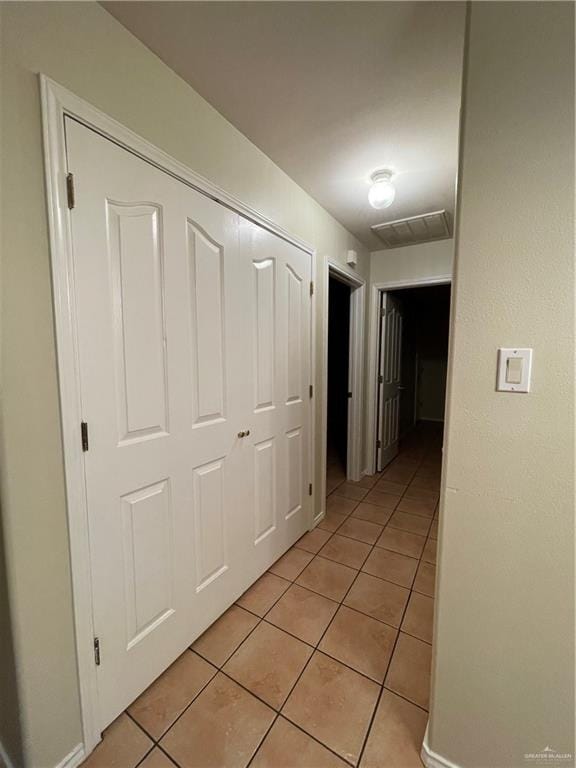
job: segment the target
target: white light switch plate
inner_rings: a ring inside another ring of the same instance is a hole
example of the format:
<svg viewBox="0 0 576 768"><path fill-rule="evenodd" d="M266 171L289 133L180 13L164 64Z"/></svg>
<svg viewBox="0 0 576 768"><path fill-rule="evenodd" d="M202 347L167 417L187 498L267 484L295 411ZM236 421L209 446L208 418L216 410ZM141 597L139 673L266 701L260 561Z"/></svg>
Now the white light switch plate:
<svg viewBox="0 0 576 768"><path fill-rule="evenodd" d="M497 391L521 392L526 394L530 389L532 353L531 348L499 348L498 355Z"/></svg>

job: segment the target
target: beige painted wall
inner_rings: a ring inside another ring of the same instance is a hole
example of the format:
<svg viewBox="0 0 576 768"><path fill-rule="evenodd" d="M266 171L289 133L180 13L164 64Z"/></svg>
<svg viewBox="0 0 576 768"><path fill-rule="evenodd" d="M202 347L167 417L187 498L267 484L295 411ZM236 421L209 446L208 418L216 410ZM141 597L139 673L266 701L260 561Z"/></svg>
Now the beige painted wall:
<svg viewBox="0 0 576 768"><path fill-rule="evenodd" d="M459 216L457 239L445 475L443 479L441 542L430 743L434 751L463 768L514 768L529 765L523 755L550 748L574 754L574 80L574 6L570 2L480 2L472 4L465 90ZM495 393L496 347L515 345L534 348L532 390L529 394ZM572 759L548 765L575 765Z"/></svg>
<svg viewBox="0 0 576 768"><path fill-rule="evenodd" d="M454 253L454 239L439 241L376 251L372 252L370 256L370 283L386 282L391 281L396 282L426 278L435 278L452 274L452 265Z"/></svg>
<svg viewBox="0 0 576 768"><path fill-rule="evenodd" d="M27 766L46 768L56 765L81 739L73 633L72 606L58 396L42 148L41 119L37 72L45 73L317 248L317 312L323 311L323 283L327 256L343 262L348 248L359 251L358 273L368 277L369 255L358 242L253 145L96 3L2 3L2 182L10 192L2 201L2 405L4 421L2 440L2 497L4 533L12 606ZM321 327L318 322L316 392L320 391Z"/></svg>

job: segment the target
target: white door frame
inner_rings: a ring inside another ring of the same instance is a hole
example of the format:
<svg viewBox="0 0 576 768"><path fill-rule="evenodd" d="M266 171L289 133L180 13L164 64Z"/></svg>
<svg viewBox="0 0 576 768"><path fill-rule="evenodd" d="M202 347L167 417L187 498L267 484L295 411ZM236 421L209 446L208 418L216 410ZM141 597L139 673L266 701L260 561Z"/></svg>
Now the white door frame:
<svg viewBox="0 0 576 768"><path fill-rule="evenodd" d="M379 317L380 293L400 289L450 284L452 280L452 274L445 274L434 277L418 278L396 281L391 281L374 283L371 287L369 312L368 373L367 391L366 436L365 450L368 473L372 474L376 472L376 454L378 399L378 381Z"/></svg>
<svg viewBox="0 0 576 768"><path fill-rule="evenodd" d="M322 405L322 433L321 474L322 478L320 514L317 519L325 513L327 453L327 400L328 378L328 310L329 279L330 274L351 287L350 299L349 366L349 385L352 396L349 403L348 416L347 480L359 480L362 474L362 408L364 400L364 337L365 315L365 280L347 269L342 265L329 259L325 273L324 290L325 301L324 305L322 342L323 346L322 387L321 395Z"/></svg>
<svg viewBox="0 0 576 768"><path fill-rule="evenodd" d="M87 509L80 434L81 411L78 352L74 303L74 282L71 227L67 199L67 160L64 129L64 117L71 117L203 194L237 212L310 255L312 279L315 280L316 262L314 248L226 192L65 88L41 74L40 79L41 91L46 182L58 366L72 582L76 648L83 738L78 759L89 754L100 740L96 717L98 693L93 644L92 592ZM310 417L310 483L314 480L315 404L312 400ZM314 331L315 303L312 296L311 307L311 379L315 381L315 335ZM312 501L309 525L313 527L314 505Z"/></svg>

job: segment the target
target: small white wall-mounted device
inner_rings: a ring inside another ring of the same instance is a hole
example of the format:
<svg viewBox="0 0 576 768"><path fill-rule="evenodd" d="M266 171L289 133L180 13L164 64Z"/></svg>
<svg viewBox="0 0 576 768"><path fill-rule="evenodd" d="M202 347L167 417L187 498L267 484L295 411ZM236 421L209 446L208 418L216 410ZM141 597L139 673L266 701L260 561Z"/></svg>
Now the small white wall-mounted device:
<svg viewBox="0 0 576 768"><path fill-rule="evenodd" d="M529 392L530 388L532 353L532 349L528 348L499 348L498 355L497 391L521 392L525 393Z"/></svg>
<svg viewBox="0 0 576 768"><path fill-rule="evenodd" d="M347 251L346 262L347 264L354 267L357 265L357 252L354 250L349 250Z"/></svg>

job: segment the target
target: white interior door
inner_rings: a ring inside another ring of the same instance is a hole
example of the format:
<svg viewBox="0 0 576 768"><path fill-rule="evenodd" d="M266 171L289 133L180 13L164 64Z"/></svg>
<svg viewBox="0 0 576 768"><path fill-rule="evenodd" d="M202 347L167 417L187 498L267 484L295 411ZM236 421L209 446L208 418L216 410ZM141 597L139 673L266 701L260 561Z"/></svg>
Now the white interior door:
<svg viewBox="0 0 576 768"><path fill-rule="evenodd" d="M308 528L308 454L309 306L304 300L310 274L310 257L72 119L66 119L67 160L75 181L76 205L71 214L79 380L83 419L87 426L88 450L84 453L93 597L93 620L101 651L98 669L99 725L103 729ZM250 250L241 235L249 227L259 247Z"/></svg>
<svg viewBox="0 0 576 768"><path fill-rule="evenodd" d="M403 318L400 301L389 294L381 292L380 329L379 375L378 380L379 396L377 450L377 468L379 472L398 454L401 383L402 327Z"/></svg>
<svg viewBox="0 0 576 768"><path fill-rule="evenodd" d="M240 219L240 252L244 267L251 279L243 305L250 324L250 333L243 351L245 369L250 372L251 387L249 412L245 421L251 430L244 442L250 456L250 507L253 511L251 551L249 563L254 574L258 574L285 551L309 527L310 517L309 475L310 371L310 291L311 264L309 255L246 219Z"/></svg>

